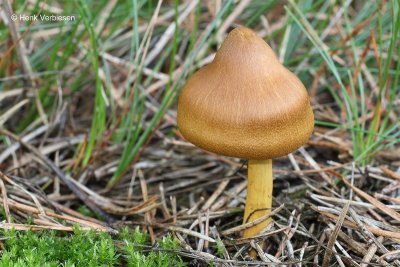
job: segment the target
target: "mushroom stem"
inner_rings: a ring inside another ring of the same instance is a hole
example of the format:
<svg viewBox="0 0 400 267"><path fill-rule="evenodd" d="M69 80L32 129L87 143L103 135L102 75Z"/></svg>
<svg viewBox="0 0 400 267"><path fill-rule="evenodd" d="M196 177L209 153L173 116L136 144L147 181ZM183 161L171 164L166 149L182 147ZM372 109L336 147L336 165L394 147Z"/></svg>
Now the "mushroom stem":
<svg viewBox="0 0 400 267"><path fill-rule="evenodd" d="M272 174L272 159L266 160L248 160L248 179L247 194L244 217L244 223L251 222L271 212L272 200L273 179ZM246 238L254 236L261 232L263 229L271 223L271 219L268 219L262 222L244 230L243 237Z"/></svg>

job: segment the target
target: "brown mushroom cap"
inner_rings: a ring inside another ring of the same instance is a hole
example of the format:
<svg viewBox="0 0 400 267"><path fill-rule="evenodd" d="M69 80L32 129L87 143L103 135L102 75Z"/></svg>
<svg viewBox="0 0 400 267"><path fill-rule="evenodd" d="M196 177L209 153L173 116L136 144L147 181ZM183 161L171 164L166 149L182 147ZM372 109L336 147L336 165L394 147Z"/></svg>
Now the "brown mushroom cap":
<svg viewBox="0 0 400 267"><path fill-rule="evenodd" d="M212 63L202 68L190 77L179 97L177 122L181 132L188 141L201 148L218 154L247 159L269 159L285 155L297 149L307 141L313 129L314 119L307 92L301 81L281 64L268 44L249 29L244 27L239 27L230 32L217 53Z"/></svg>

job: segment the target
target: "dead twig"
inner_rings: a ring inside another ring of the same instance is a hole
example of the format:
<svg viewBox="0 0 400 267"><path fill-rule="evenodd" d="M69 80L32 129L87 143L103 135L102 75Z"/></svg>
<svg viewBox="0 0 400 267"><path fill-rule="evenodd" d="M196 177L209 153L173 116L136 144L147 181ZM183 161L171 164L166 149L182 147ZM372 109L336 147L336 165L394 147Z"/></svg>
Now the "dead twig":
<svg viewBox="0 0 400 267"><path fill-rule="evenodd" d="M107 215L104 211L97 207L97 205L84 194L80 191L78 187L72 182L70 180L54 163L45 156L37 149L31 145L23 141L21 138L14 134L3 128L0 128L0 134L6 135L20 144L31 152L36 156L56 174L68 187L79 199L87 205L89 209L98 214L103 218L109 223L112 222L111 217Z"/></svg>

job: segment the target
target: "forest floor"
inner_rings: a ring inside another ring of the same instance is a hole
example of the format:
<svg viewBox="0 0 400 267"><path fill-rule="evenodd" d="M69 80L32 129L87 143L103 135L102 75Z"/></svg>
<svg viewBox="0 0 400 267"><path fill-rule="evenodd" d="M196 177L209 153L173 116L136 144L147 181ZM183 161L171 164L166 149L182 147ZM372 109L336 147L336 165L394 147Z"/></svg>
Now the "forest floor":
<svg viewBox="0 0 400 267"><path fill-rule="evenodd" d="M0 182L2 215L0 245L2 266L59 266L117 266L121 265L166 266L190 265L195 266L400 266L400 28L399 1L170 1L37 1L15 1L3 0L0 15L4 22L0 26ZM237 25L248 26L268 42L282 63L299 77L308 89L315 116L315 129L309 141L299 150L285 157L274 159L273 222L262 234L252 238L242 238L244 209L247 181L247 161L206 152L185 141L176 126L176 99L187 78L199 68L211 62L217 49L228 32ZM18 15L43 14L75 17L73 21L23 20ZM257 260L248 256L251 249L257 251ZM18 14L17 20L10 19L12 14Z"/></svg>

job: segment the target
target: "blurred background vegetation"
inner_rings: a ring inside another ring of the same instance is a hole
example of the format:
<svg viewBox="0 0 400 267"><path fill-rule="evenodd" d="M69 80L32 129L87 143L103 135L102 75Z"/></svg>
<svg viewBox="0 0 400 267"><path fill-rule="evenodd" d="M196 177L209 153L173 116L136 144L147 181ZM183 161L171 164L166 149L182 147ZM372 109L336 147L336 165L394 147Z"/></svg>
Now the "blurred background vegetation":
<svg viewBox="0 0 400 267"><path fill-rule="evenodd" d="M299 77L308 88L316 118L316 130L308 145L318 148L313 158L322 164L330 160L345 164L351 162L362 168L389 162L396 168L400 168L400 159L396 158L400 137L400 40L399 0L386 1L336 0L241 1L227 0L160 1L150 0L76 0L72 1L34 0L1 0L0 16L0 127L17 135L37 147L71 177L76 179L86 172L101 169L102 173L95 183L108 192L123 181L129 181L139 162L149 154L167 158L174 145L181 146L183 141L176 127L176 99L188 76L200 67L210 63L217 49L228 32L238 24L252 28L273 48L282 63ZM32 162L21 166L18 158L22 157L12 138L3 132L0 138L0 170L26 177L35 176L43 172ZM37 14L73 16L73 21L10 20L10 14L33 15ZM46 191L53 182L40 185ZM196 164L196 159L189 154L189 158Z"/></svg>

